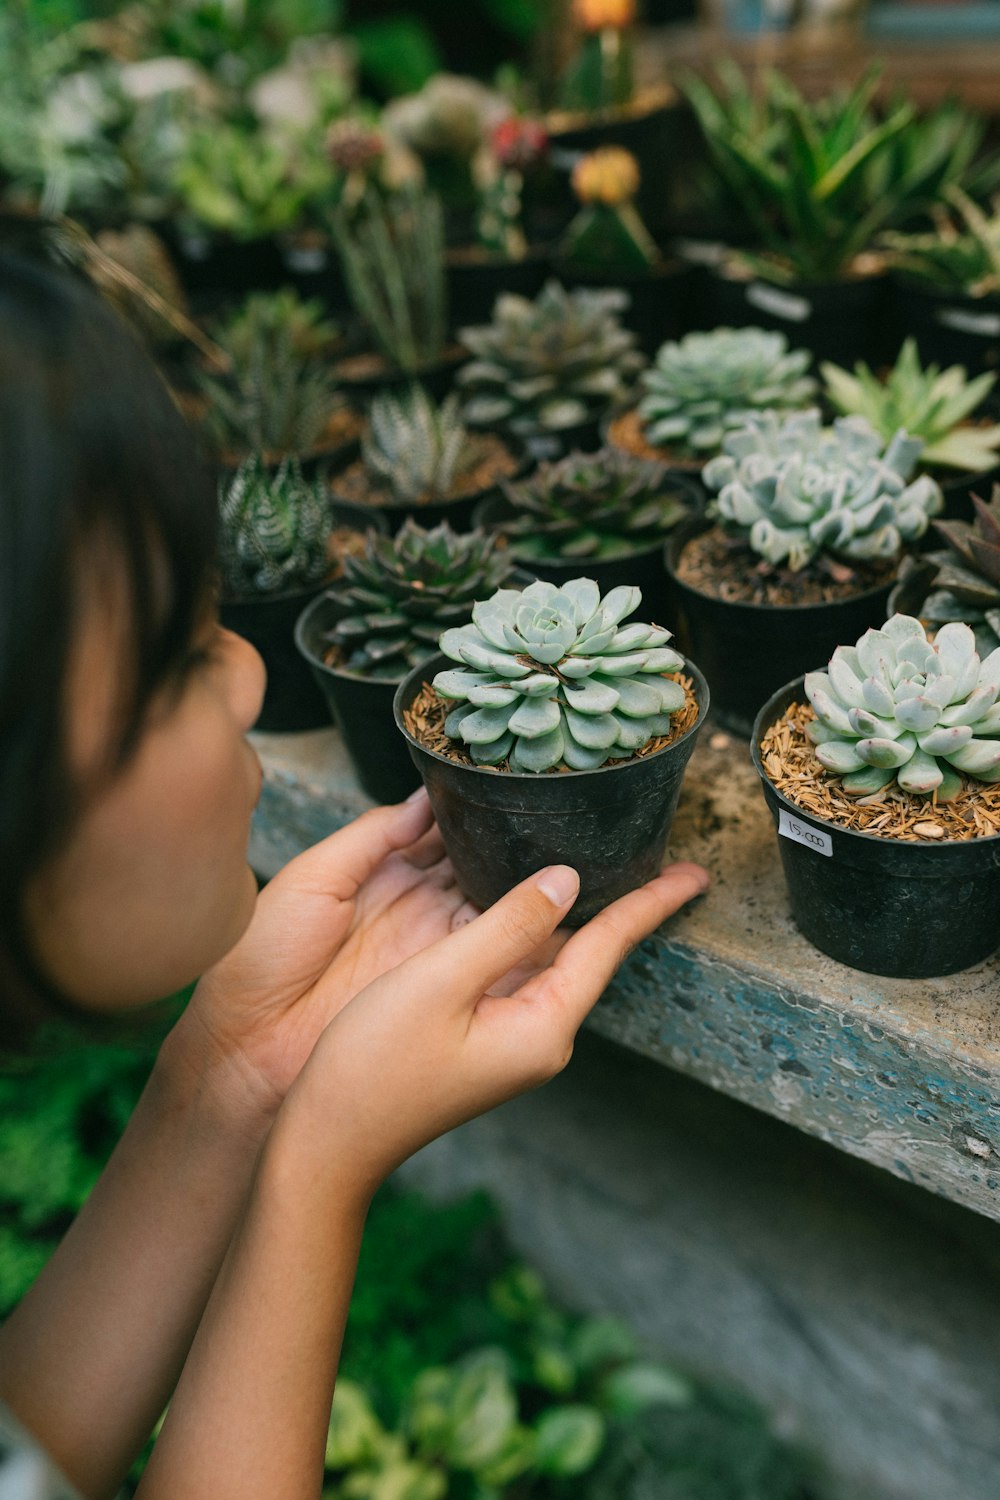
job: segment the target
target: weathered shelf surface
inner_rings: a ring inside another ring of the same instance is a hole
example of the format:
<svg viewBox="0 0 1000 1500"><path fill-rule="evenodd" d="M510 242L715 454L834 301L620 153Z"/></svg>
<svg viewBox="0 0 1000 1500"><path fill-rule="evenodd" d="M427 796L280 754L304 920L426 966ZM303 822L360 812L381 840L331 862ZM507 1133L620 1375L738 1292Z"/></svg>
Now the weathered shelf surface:
<svg viewBox="0 0 1000 1500"><path fill-rule="evenodd" d="M592 1029L872 1163L994 1219L1000 1219L1000 965L996 958L954 977L927 981L889 980L852 970L822 956L799 935L791 920L771 823L744 745L708 726L690 763L671 839L671 854L703 863L714 876L711 892L640 946L589 1019ZM252 835L250 862L263 876L367 807L334 729L296 735L254 735L266 776Z"/></svg>

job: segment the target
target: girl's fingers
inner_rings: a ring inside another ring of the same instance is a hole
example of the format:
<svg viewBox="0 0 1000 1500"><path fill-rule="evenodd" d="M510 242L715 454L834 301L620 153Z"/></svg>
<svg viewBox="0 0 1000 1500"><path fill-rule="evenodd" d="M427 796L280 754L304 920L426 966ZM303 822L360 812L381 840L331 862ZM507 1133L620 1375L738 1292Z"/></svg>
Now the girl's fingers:
<svg viewBox="0 0 1000 1500"><path fill-rule="evenodd" d="M339 900L351 900L359 888L388 855L416 843L431 827L433 816L425 791L422 787L409 801L372 809L294 859L266 887L263 895L276 888L303 890L329 895Z"/></svg>
<svg viewBox="0 0 1000 1500"><path fill-rule="evenodd" d="M414 843L402 853L402 858L416 869L423 870L428 868L444 858L445 852L443 840L436 823Z"/></svg>
<svg viewBox="0 0 1000 1500"><path fill-rule="evenodd" d="M406 962L397 972L410 993L424 994L430 1002L446 995L453 1010L470 1009L502 976L532 954L549 937L568 912L579 891L579 875L568 866L549 866L518 885L490 908Z"/></svg>
<svg viewBox="0 0 1000 1500"><path fill-rule="evenodd" d="M614 902L571 936L556 956L550 974L542 979L557 979L557 991L569 1012L568 1021L575 1031L599 998L617 969L635 946L682 906L708 888L710 877L700 866L689 863L676 863L665 868L659 877Z"/></svg>

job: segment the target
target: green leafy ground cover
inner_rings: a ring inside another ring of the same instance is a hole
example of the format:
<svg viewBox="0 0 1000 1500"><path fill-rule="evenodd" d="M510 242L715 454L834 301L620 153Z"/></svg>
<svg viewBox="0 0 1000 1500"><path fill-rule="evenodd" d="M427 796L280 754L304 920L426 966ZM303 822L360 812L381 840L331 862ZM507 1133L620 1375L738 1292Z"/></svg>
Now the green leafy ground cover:
<svg viewBox="0 0 1000 1500"><path fill-rule="evenodd" d="M378 1195L370 1217L355 1289L328 1448L327 1500L595 1500L823 1500L819 1480L807 1457L773 1437L758 1406L740 1394L707 1385L644 1356L630 1330L612 1319L579 1317L554 1302L536 1273L518 1262L506 1243L496 1211L483 1193L442 1205L390 1185ZM0 1311L6 1315L36 1275L89 1192L132 1109L153 1061L150 1043L81 1044L0 1073Z"/></svg>

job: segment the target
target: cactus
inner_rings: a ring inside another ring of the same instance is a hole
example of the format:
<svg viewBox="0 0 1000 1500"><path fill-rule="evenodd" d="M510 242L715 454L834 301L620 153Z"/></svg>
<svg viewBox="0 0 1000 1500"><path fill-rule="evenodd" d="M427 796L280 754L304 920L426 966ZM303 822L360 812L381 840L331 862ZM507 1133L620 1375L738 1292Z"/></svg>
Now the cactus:
<svg viewBox="0 0 1000 1500"><path fill-rule="evenodd" d="M230 481L220 485L220 570L223 593L231 599L295 590L321 580L329 570L327 544L331 528L328 497L323 483L306 481L296 460L285 461L275 473L267 472L256 454L243 463Z"/></svg>
<svg viewBox="0 0 1000 1500"><path fill-rule="evenodd" d="M412 374L440 360L444 348L447 327L443 216L439 199L426 192L414 189L385 196L369 191L349 213L342 204L333 216L333 227L352 303L385 356L395 368Z"/></svg>
<svg viewBox="0 0 1000 1500"><path fill-rule="evenodd" d="M783 417L769 410L749 417L744 428L725 437L723 453L710 461L703 470L705 486L719 493L708 509L726 531L741 537L768 563L798 572L823 552L853 562L895 558L905 543L922 537L932 516L944 507L940 486L925 474L907 484L923 445L900 430L887 445L862 417L843 417L824 429L819 411L812 409Z"/></svg>
<svg viewBox="0 0 1000 1500"><path fill-rule="evenodd" d="M929 592L922 607L921 617L934 626L961 620L973 629L980 654L987 654L1000 645L1000 487L994 487L989 505L974 495L975 525L959 521L934 522L935 527L947 544L946 550L929 553L921 560L935 569Z"/></svg>
<svg viewBox="0 0 1000 1500"><path fill-rule="evenodd" d="M543 463L531 477L519 483L502 482L502 487L516 514L499 527L519 556L542 559L610 559L624 556L658 541L688 511L666 469L654 462L643 460L610 446L593 454L573 453L557 463Z"/></svg>
<svg viewBox="0 0 1000 1500"><path fill-rule="evenodd" d="M558 249L560 261L570 266L598 272L635 275L645 273L659 259L659 251L640 217L634 201L640 185L639 167L634 155L621 147L603 146L581 158L573 168L571 183L581 207L564 234Z"/></svg>
<svg viewBox="0 0 1000 1500"><path fill-rule="evenodd" d="M325 639L336 649L337 663L349 671L386 680L400 680L410 669L436 653L440 631L467 619L477 597L485 597L501 586L513 567L509 556L495 550L495 540L480 531L458 536L445 523L427 531L409 519L392 539L369 531L364 555L343 559L343 575L330 588L326 597L335 603L340 618Z"/></svg>
<svg viewBox="0 0 1000 1500"><path fill-rule="evenodd" d="M853 375L829 362L821 366L829 400L840 413L863 415L886 442L900 427L924 442L921 464L945 466L973 472L985 472L1000 463L1000 425L979 427L966 421L980 405L994 385L997 377L989 372L969 381L964 368L956 365L942 371L935 363L922 368L915 339L908 338L903 344L895 364L882 381L864 362L856 362Z"/></svg>
<svg viewBox="0 0 1000 1500"><path fill-rule="evenodd" d="M370 429L362 444L363 464L370 475L388 487L397 503L405 504L450 498L458 476L474 462L480 441L460 421L458 396L451 395L438 407L419 386L415 386L399 397L388 392L375 398L370 409Z"/></svg>
<svg viewBox="0 0 1000 1500"><path fill-rule="evenodd" d="M564 430L597 418L612 406L624 402L644 361L636 349L636 336L623 328L617 315L629 305L627 295L622 291L581 289L567 292L558 282L549 281L535 300L507 293L497 298L491 324L461 329L459 337L475 358L459 370L456 381L466 396L465 418L471 426L503 427L524 438Z"/></svg>
<svg viewBox="0 0 1000 1500"><path fill-rule="evenodd" d="M688 455L710 454L719 450L727 433L741 428L755 409L795 410L803 408L815 397L816 381L806 374L811 358L809 350L789 350L785 335L752 327L737 329L721 327L709 332L694 332L679 341L662 344L651 368L640 377L646 393L637 407L645 438L652 446L668 446Z"/></svg>
<svg viewBox="0 0 1000 1500"><path fill-rule="evenodd" d="M1000 647L981 660L972 630L963 623L947 623L931 641L919 619L896 613L880 630L870 630L853 646L836 648L827 670L805 675L805 690L816 716L808 730L819 763L842 777L844 790L851 795L872 795L893 780L906 792L948 802L962 790L960 771L986 783L1000 781Z"/></svg>
<svg viewBox="0 0 1000 1500"><path fill-rule="evenodd" d="M602 599L595 581L580 577L561 586L537 580L521 592L505 588L473 607L471 623L443 632L440 649L462 667L438 672L432 684L438 695L457 704L445 722L445 734L465 744L475 764L496 765L508 760L511 771L538 773L564 764L572 770L595 770L610 759L628 758L657 736L670 732L670 715L684 707L683 685L662 675L680 671L684 660L666 644L671 633L654 625L620 623L640 605L641 593L637 587L616 587Z"/></svg>

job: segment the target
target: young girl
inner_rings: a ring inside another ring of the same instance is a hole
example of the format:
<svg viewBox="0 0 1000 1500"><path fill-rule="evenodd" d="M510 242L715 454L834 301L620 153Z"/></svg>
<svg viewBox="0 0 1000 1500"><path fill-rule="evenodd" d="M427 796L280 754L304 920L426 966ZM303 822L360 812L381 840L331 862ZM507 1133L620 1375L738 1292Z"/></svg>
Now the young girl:
<svg viewBox="0 0 1000 1500"><path fill-rule="evenodd" d="M192 1000L167 1040L120 1146L70 1233L0 1334L0 1387L9 1452L36 1478L14 1493L112 1496L166 1405L171 1407L138 1491L144 1500L304 1500L321 1492L324 1443L340 1345L366 1211L374 1190L403 1159L442 1132L550 1077L567 1063L576 1029L629 949L708 883L697 866L675 865L571 936L557 930L578 892L574 870L549 866L479 915L458 891L424 795L370 812L294 861L258 897L245 852L261 771L245 736L260 709L264 670L251 646L218 626L213 601L215 501L170 398L119 319L85 286L9 254L0 258L0 1012L8 1046L50 1015L121 1011L149 1004L202 974Z"/></svg>

